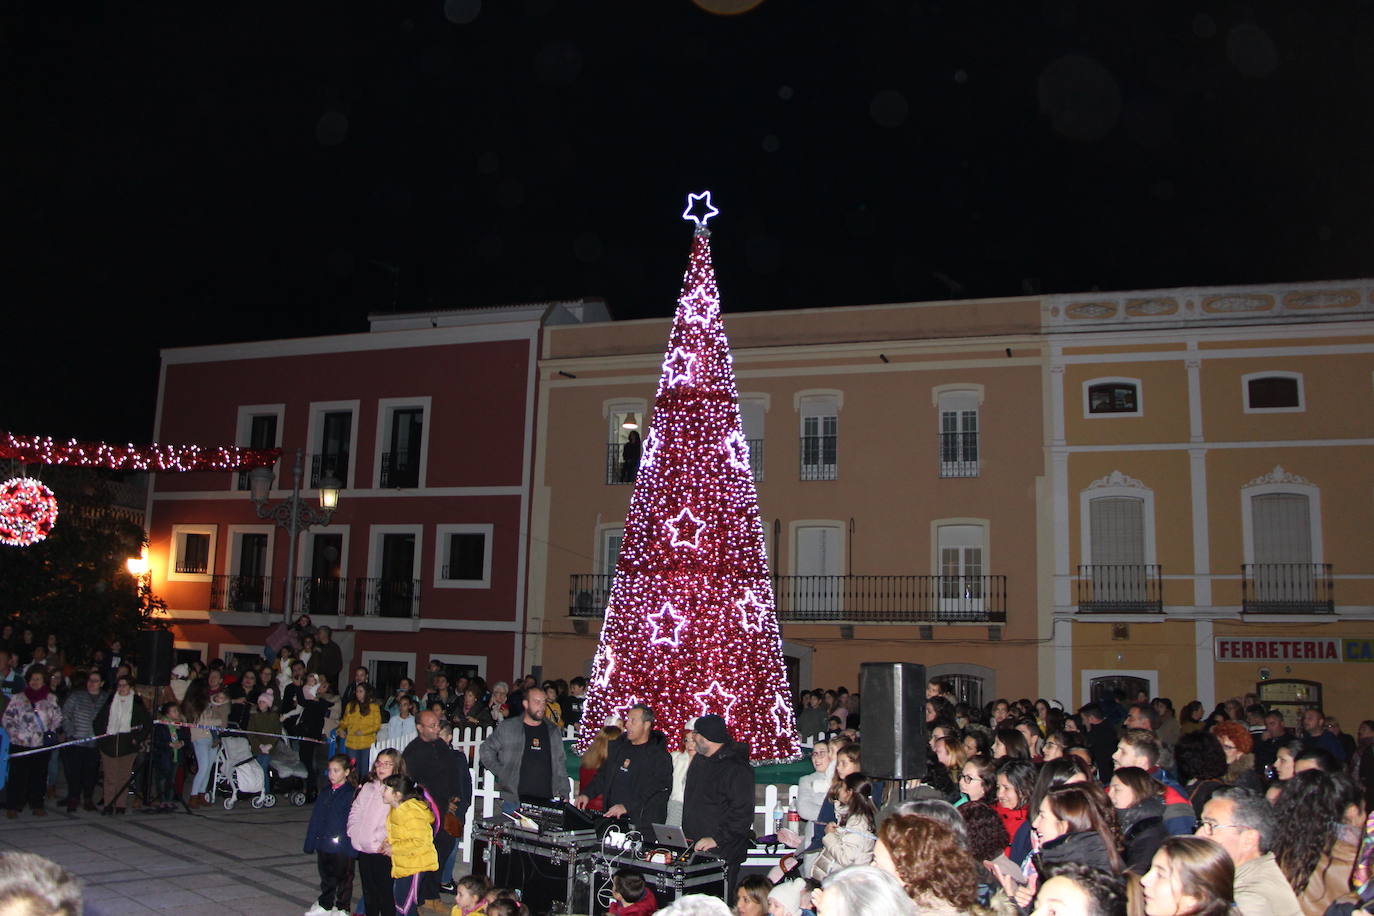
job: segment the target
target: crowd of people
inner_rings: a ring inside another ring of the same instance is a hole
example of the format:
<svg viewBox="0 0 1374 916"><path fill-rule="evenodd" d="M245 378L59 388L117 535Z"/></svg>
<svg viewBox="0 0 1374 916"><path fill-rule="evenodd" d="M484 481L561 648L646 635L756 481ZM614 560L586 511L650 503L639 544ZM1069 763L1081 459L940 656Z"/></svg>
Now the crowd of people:
<svg viewBox="0 0 1374 916"><path fill-rule="evenodd" d="M1297 729L1252 696L1225 701L1209 714L1193 702L1176 714L1170 698L1111 695L1071 712L1052 700L997 700L978 710L958 702L949 683L930 681L924 713L929 752L925 777L903 784L870 780L863 771L857 699L841 689L806 696L798 722L803 733L819 724L830 737L815 744L811 761L815 771L797 785L801 829L781 831L777 839L794 848L769 875L741 880L734 902L739 916L818 914L840 916L880 913L1129 916L1321 916L1374 908L1371 860L1374 855L1374 721L1361 722L1354 738L1316 708L1303 709Z"/></svg>

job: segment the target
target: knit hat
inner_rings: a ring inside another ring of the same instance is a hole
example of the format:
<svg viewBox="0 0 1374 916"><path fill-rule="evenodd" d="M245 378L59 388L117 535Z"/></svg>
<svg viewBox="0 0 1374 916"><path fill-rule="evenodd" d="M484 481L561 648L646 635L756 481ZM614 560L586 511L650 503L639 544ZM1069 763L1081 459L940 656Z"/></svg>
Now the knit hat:
<svg viewBox="0 0 1374 916"><path fill-rule="evenodd" d="M782 882L771 889L768 894L768 900L778 900L782 905L787 916L797 916L802 912L801 899L804 883L803 879L798 878Z"/></svg>
<svg viewBox="0 0 1374 916"><path fill-rule="evenodd" d="M717 715L706 715L697 718L695 722L695 731L708 741L714 744L727 744L731 739L728 728L723 718Z"/></svg>

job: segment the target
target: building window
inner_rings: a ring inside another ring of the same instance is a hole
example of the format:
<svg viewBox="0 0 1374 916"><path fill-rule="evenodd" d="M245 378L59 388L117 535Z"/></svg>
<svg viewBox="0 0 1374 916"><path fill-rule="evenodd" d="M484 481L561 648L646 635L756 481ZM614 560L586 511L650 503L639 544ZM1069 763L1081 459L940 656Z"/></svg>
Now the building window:
<svg viewBox="0 0 1374 916"><path fill-rule="evenodd" d="M271 449L280 447L285 406L281 404L245 406L239 408L235 441L239 446L255 449ZM240 471L233 477L235 489L246 491L250 489L248 472Z"/></svg>
<svg viewBox="0 0 1374 916"><path fill-rule="evenodd" d="M939 423L940 477L979 477L979 414L980 392L973 390L946 390L938 394Z"/></svg>
<svg viewBox="0 0 1374 916"><path fill-rule="evenodd" d="M1304 408L1301 374L1268 372L1243 375L1245 412L1301 412Z"/></svg>
<svg viewBox="0 0 1374 916"><path fill-rule="evenodd" d="M309 488L317 488L321 480L332 476L345 488L352 488L352 466L351 457L356 451L356 417L358 413L358 401L312 403L311 408L309 436L310 450Z"/></svg>
<svg viewBox="0 0 1374 916"><path fill-rule="evenodd" d="M211 591L211 610L245 612L262 612L270 609L272 589L271 582L270 527L237 528L231 525L228 533L230 541L228 574L214 576Z"/></svg>
<svg viewBox="0 0 1374 916"><path fill-rule="evenodd" d="M1134 379L1096 379L1085 383L1085 413L1090 416L1142 416L1141 386L1139 381Z"/></svg>
<svg viewBox="0 0 1374 916"><path fill-rule="evenodd" d="M169 581L208 581L213 571L213 560L215 547L216 527L212 525L175 525L172 534L168 577Z"/></svg>
<svg viewBox="0 0 1374 916"><path fill-rule="evenodd" d="M376 472L376 486L383 489L412 489L424 486L427 460L429 397L383 399L379 400L375 464Z"/></svg>
<svg viewBox="0 0 1374 916"><path fill-rule="evenodd" d="M494 526L488 524L436 526L436 569L435 588L486 588L490 586L491 546Z"/></svg>
<svg viewBox="0 0 1374 916"><path fill-rule="evenodd" d="M649 428L645 401L641 399L627 399L603 403L603 413L607 421L606 472L605 483L610 484L630 484L634 482L642 453L642 441Z"/></svg>
<svg viewBox="0 0 1374 916"><path fill-rule="evenodd" d="M797 397L801 423L800 452L800 480L837 480L838 413L840 406L839 392L803 393Z"/></svg>
<svg viewBox="0 0 1374 916"><path fill-rule="evenodd" d="M938 525L937 532L939 615L941 619L977 619L983 612L987 587L985 557L985 533L983 525L964 524Z"/></svg>

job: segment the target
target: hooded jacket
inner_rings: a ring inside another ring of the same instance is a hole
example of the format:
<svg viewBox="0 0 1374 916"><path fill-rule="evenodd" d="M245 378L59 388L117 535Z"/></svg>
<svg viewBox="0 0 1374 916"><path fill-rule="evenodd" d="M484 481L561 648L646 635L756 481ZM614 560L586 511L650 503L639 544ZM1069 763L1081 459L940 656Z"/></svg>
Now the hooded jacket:
<svg viewBox="0 0 1374 916"><path fill-rule="evenodd" d="M350 811L357 789L347 781L337 787L329 783L319 794L312 811L305 838L303 851L307 853L314 852L355 856L356 852L350 841L347 828Z"/></svg>
<svg viewBox="0 0 1374 916"><path fill-rule="evenodd" d="M1115 874L1119 872L1111 863L1111 857L1101 836L1095 831L1082 831L1064 835L1045 844L1041 850L1036 870L1042 875L1052 865L1068 862L1091 866Z"/></svg>
<svg viewBox="0 0 1374 916"><path fill-rule="evenodd" d="M743 862L751 842L754 812L754 778L748 755L748 746L738 742L723 745L713 756L697 753L689 769L684 798L683 831L693 841L710 836L717 845L717 852L729 863Z"/></svg>
<svg viewBox="0 0 1374 916"><path fill-rule="evenodd" d="M1145 799L1130 808L1116 810L1125 848L1123 856L1127 869L1142 877L1149 868L1154 854L1169 834L1164 824L1165 804L1159 797Z"/></svg>
<svg viewBox="0 0 1374 916"><path fill-rule="evenodd" d="M672 787L672 762L663 733L653 730L643 744L634 745L625 734L609 744L606 758L596 775L580 793L592 797L603 795L603 811L619 804L625 807L631 821L642 831L648 831L654 823L666 823L668 803ZM689 790L684 787L684 804Z"/></svg>

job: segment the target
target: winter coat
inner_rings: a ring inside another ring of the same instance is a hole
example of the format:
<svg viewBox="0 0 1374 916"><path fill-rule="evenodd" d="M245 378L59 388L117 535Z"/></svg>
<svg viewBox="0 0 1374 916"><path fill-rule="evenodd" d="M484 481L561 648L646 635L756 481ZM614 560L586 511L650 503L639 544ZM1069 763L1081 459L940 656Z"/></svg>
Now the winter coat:
<svg viewBox="0 0 1374 916"><path fill-rule="evenodd" d="M1330 854L1321 858L1310 876L1305 889L1298 896L1298 902L1305 916L1322 916L1332 903L1357 901L1358 897L1350 890L1350 881L1358 846L1343 836L1333 845Z"/></svg>
<svg viewBox="0 0 1374 916"><path fill-rule="evenodd" d="M22 689L12 696L0 720L8 733L12 749L42 747L44 733L48 731L56 733L63 727L63 716L56 697L50 692L34 706Z"/></svg>
<svg viewBox="0 0 1374 916"><path fill-rule="evenodd" d="M424 787L442 813L451 799L457 799L455 814L459 819L463 819L473 799L473 793L470 763L465 755L439 740L428 742L418 738L408 744L402 753L407 773Z"/></svg>
<svg viewBox="0 0 1374 916"><path fill-rule="evenodd" d="M434 840L434 816L429 806L421 799L415 797L390 810L387 820L387 839L391 846L392 878L401 878L428 871L436 871L439 867Z"/></svg>
<svg viewBox="0 0 1374 916"><path fill-rule="evenodd" d="M1164 825L1170 835L1191 835L1195 831L1197 814L1181 786L1169 776L1168 772L1159 767L1155 767L1148 774L1165 787L1163 802L1165 806L1163 817Z"/></svg>
<svg viewBox="0 0 1374 916"><path fill-rule="evenodd" d="M218 733L210 728L223 729L227 726L231 705L226 694L222 691L215 696L225 696L225 702L219 703L208 701L203 711L197 719L195 724L201 726L208 726L209 728L193 728L191 736L193 741L219 737Z"/></svg>
<svg viewBox="0 0 1374 916"><path fill-rule="evenodd" d="M498 724L479 748L479 759L482 766L496 774L497 787L504 801L519 801L518 795L525 737L523 716L513 716ZM564 797L567 792L567 767L561 732L549 722L545 722L550 750L551 780L548 797ZM664 816L666 817L667 791L663 795ZM593 795L598 793L588 793L584 787L583 794ZM669 763L669 778L671 778L671 763ZM606 806L612 804L608 798Z"/></svg>
<svg viewBox="0 0 1374 916"><path fill-rule="evenodd" d="M717 844L716 852L731 864L743 862L751 842L755 795L753 771L749 763L748 746L735 742L723 746L713 755L697 754L689 768L684 798L683 831L693 841L709 837Z"/></svg>
<svg viewBox="0 0 1374 916"><path fill-rule="evenodd" d="M1224 781L1227 785L1251 790L1263 795L1264 789L1264 781L1256 770L1254 756L1251 752L1241 755L1235 762L1229 765Z"/></svg>
<svg viewBox="0 0 1374 916"><path fill-rule="evenodd" d="M369 711L364 714L356 703L350 702L346 707L338 727L340 731L346 731L345 745L347 749L356 751L371 748L381 727L380 708L375 702L369 705Z"/></svg>
<svg viewBox="0 0 1374 916"><path fill-rule="evenodd" d="M276 712L255 710L247 719L246 731L259 732L267 734L281 734L281 722L280 717ZM263 734L254 734L246 736L250 746L254 753L263 753L260 746L265 744L275 748L278 739L267 737ZM270 749L265 753L272 753Z"/></svg>
<svg viewBox="0 0 1374 916"><path fill-rule="evenodd" d="M307 664L307 673L318 673L327 678L330 686L335 689L340 689L339 678L343 665L342 653L338 644L332 640L328 643L316 645Z"/></svg>
<svg viewBox="0 0 1374 916"><path fill-rule="evenodd" d="M612 901L607 910L608 916L651 916L658 910L657 901L652 888L645 886L644 894L639 900L632 903L621 904L617 899Z"/></svg>
<svg viewBox="0 0 1374 916"><path fill-rule="evenodd" d="M834 830L824 834L821 853L814 861L809 877L816 880L822 880L831 873L847 866L872 864L876 836L862 816L855 814L842 817L841 825Z"/></svg>
<svg viewBox="0 0 1374 916"><path fill-rule="evenodd" d="M350 783L345 782L338 786L329 783L320 791L311 814L304 843L304 853L316 852L357 856L348 833L348 821L356 790Z"/></svg>
<svg viewBox="0 0 1374 916"><path fill-rule="evenodd" d="M93 695L84 689L71 691L62 705L63 731L68 738L87 738L94 736L93 727L94 720L110 695L104 691Z"/></svg>
<svg viewBox="0 0 1374 916"><path fill-rule="evenodd" d="M113 757L120 757L136 753L139 746L148 735L152 725L152 718L140 697L134 695L130 720L130 731L116 734L105 734L109 726L109 721L114 694L111 695L93 723L94 734L103 736L98 739L96 744L101 753Z"/></svg>
<svg viewBox="0 0 1374 916"><path fill-rule="evenodd" d="M1123 857L1128 870L1142 876L1148 871L1155 852L1169 835L1163 820L1165 808L1163 801L1156 797L1143 800L1130 808L1116 810L1125 849Z"/></svg>
<svg viewBox="0 0 1374 916"><path fill-rule="evenodd" d="M360 853L379 854L383 843L387 840L387 821L391 808L383 799L383 785L379 780L373 779L362 786L354 800L347 821L347 833L354 848Z"/></svg>
<svg viewBox="0 0 1374 916"><path fill-rule="evenodd" d="M625 807L632 822L643 831L648 831L653 823L665 823L673 778L673 766L663 733L652 731L644 744L634 745L625 734L609 743L606 758L596 775L581 791L588 796L603 796L603 811L619 804ZM684 783L684 803L687 789Z"/></svg>
<svg viewBox="0 0 1374 916"><path fill-rule="evenodd" d="M1113 874L1118 873L1111 863L1111 857L1101 836L1095 831L1083 831L1064 835L1045 844L1040 851L1036 869L1039 874L1045 874L1050 866L1068 862L1073 862L1098 868Z"/></svg>

